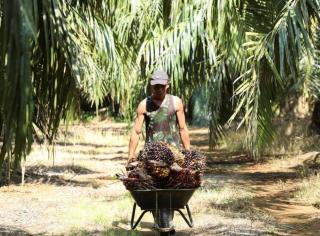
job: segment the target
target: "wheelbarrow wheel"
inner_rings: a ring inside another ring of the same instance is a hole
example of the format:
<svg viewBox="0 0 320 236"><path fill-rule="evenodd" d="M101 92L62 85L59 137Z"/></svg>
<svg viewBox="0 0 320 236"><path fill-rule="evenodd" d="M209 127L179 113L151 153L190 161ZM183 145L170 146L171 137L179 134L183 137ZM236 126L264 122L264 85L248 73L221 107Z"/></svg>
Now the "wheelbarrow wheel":
<svg viewBox="0 0 320 236"><path fill-rule="evenodd" d="M175 232L174 228L173 230L172 230L168 232L160 232L160 236L165 236L176 235Z"/></svg>
<svg viewBox="0 0 320 236"><path fill-rule="evenodd" d="M160 232L160 236L170 236L170 232Z"/></svg>

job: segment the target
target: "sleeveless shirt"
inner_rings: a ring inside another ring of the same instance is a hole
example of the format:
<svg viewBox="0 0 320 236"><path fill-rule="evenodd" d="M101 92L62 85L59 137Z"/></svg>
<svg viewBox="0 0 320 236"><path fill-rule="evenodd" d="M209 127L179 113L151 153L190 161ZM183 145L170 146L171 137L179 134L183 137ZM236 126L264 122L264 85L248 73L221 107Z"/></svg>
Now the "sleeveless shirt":
<svg viewBox="0 0 320 236"><path fill-rule="evenodd" d="M144 113L145 118L146 130L146 142L158 142L162 141L175 146L178 148L181 148L181 145L175 107L174 104L174 95L167 94L161 105L159 106L153 101L151 96L147 97L146 102L146 113Z"/></svg>

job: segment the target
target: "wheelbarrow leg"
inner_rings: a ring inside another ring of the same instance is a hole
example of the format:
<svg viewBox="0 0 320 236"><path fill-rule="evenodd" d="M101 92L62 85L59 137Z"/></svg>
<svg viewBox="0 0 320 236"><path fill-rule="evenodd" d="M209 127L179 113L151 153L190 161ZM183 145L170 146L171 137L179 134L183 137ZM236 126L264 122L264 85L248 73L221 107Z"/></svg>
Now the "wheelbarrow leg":
<svg viewBox="0 0 320 236"><path fill-rule="evenodd" d="M144 210L141 214L136 222L134 224L135 213L136 207L136 203L134 203L133 206L131 221L131 229L135 229L141 220L144 215L148 210Z"/></svg>
<svg viewBox="0 0 320 236"><path fill-rule="evenodd" d="M192 216L188 205L187 203L186 207L189 218L190 219L191 227L193 227L193 221Z"/></svg>
<svg viewBox="0 0 320 236"><path fill-rule="evenodd" d="M179 209L177 209L177 210L191 229L193 226L193 221L190 210L188 205L187 203L186 208L188 214L188 218L185 216L183 212Z"/></svg>
<svg viewBox="0 0 320 236"><path fill-rule="evenodd" d="M133 225L134 221L136 207L136 203L134 203L133 206L132 214L131 219L131 229L134 229Z"/></svg>

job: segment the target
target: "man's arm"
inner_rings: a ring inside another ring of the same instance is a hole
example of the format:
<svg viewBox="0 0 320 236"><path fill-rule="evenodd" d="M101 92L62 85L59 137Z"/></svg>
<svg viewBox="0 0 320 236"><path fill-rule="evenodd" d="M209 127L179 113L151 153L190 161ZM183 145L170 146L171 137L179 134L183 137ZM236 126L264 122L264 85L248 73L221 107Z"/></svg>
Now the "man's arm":
<svg viewBox="0 0 320 236"><path fill-rule="evenodd" d="M135 157L135 153L138 143L139 139L139 135L141 134L143 122L144 120L144 113L146 109L146 102L144 99L139 105L136 112L136 117L135 122L130 139L129 145L128 160L132 159Z"/></svg>
<svg viewBox="0 0 320 236"><path fill-rule="evenodd" d="M188 131L185 120L185 116L182 102L180 98L177 98L176 105L176 111L179 128L180 135L182 143L185 149L190 149L190 140Z"/></svg>

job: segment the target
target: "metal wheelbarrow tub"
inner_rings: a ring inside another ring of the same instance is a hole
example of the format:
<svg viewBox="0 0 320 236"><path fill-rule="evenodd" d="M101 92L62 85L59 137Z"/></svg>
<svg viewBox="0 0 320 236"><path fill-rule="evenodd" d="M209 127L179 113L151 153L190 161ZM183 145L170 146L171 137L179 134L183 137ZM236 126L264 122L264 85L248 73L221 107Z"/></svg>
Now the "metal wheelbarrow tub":
<svg viewBox="0 0 320 236"><path fill-rule="evenodd" d="M138 224L141 220L145 213L149 211L153 212L157 212L163 209L170 209L174 214L174 211L178 211L181 215L189 227L193 227L193 222L190 210L188 204L188 202L196 189L154 189L152 190L134 190L130 191L131 194L135 201L133 205L132 215L131 220L131 229L135 229ZM134 224L136 205L138 205L143 211L137 221ZM185 208L188 214L188 219L181 210Z"/></svg>

